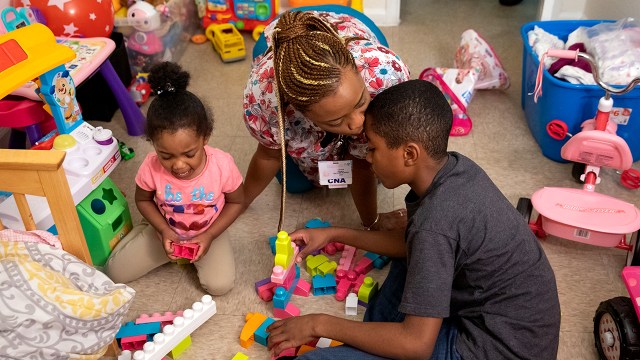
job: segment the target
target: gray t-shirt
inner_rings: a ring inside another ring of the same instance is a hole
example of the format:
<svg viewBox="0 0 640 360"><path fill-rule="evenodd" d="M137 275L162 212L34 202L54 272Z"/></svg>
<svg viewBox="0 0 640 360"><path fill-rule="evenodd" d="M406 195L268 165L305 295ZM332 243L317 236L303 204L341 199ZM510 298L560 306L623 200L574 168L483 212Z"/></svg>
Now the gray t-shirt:
<svg viewBox="0 0 640 360"><path fill-rule="evenodd" d="M460 154L451 152L446 163L422 198L412 191L406 197L409 221L406 233L408 267L405 288L399 310L404 313L417 316L455 319L458 326L457 350L464 359L533 359L537 360L556 359L559 337L560 309L554 273L538 241L522 217L477 164Z"/></svg>

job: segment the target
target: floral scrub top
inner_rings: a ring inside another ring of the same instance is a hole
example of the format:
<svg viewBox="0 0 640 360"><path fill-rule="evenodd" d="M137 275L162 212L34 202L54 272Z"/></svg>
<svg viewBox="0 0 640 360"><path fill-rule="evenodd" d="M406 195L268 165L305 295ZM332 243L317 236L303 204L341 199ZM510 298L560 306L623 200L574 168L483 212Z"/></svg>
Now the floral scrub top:
<svg viewBox="0 0 640 360"><path fill-rule="evenodd" d="M343 37L357 37L368 39L351 41L347 46L354 58L359 72L365 83L372 98L385 89L410 78L409 71L400 58L387 48L379 43L377 38L360 20L348 15L325 12L314 12L320 17L337 26L339 34ZM245 124L252 135L264 146L271 149L280 149L278 122L278 105L274 90L274 81L273 52L269 52L266 56L259 56L254 60L249 79L244 91L244 114ZM285 135L287 139L287 152L305 175L317 185L319 184L318 173L318 161L331 160L341 160L345 153L340 148L343 143L336 134L331 134L324 140L326 133L289 105L285 112ZM363 134L346 138L347 151L356 158L366 158L366 138ZM273 21L265 30L267 45L271 45L271 33L277 21Z"/></svg>

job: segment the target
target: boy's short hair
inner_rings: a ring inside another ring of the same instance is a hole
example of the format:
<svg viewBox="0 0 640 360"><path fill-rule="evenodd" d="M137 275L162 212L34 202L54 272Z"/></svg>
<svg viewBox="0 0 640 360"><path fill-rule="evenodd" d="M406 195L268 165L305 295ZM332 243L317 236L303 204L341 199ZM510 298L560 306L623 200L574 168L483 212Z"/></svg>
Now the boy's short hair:
<svg viewBox="0 0 640 360"><path fill-rule="evenodd" d="M419 143L433 159L439 160L447 156L447 150L449 134L452 126L453 113L445 97L437 87L428 81L420 80L410 80L391 87L378 94L371 102L366 110L368 125L371 130L385 140L387 146L392 149L396 149L404 144L411 142Z"/></svg>

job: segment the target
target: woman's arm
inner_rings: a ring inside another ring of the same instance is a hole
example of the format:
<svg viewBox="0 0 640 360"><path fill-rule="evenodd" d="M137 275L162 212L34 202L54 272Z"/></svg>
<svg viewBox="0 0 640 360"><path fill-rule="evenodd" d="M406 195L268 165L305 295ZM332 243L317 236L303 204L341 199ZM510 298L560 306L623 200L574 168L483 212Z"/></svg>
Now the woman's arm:
<svg viewBox="0 0 640 360"><path fill-rule="evenodd" d="M248 208L250 205L262 192L273 179L278 171L281 167L281 150L268 148L259 143L250 163L245 177L244 190L244 209Z"/></svg>
<svg viewBox="0 0 640 360"><path fill-rule="evenodd" d="M363 226L368 227L373 224L376 220L378 212L377 207L377 181L374 173L371 168L371 165L364 159L360 159L349 155L345 158L352 161L352 168L353 172L352 183L350 189L353 200L360 217Z"/></svg>

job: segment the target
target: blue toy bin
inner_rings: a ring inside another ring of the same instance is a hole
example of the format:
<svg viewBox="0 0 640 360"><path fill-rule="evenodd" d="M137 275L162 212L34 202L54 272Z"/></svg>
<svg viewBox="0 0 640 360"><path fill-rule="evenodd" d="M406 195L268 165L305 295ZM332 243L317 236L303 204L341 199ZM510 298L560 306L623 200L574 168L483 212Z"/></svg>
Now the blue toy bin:
<svg viewBox="0 0 640 360"><path fill-rule="evenodd" d="M521 103L530 130L541 149L544 156L558 162L568 162L561 158L560 152L568 137L564 140L556 140L549 136L546 130L547 123L555 119L562 120L567 124L570 134L578 134L582 122L595 116L599 99L604 95L604 91L598 85L575 85L553 77L548 71L544 70L542 89L542 95L535 104L533 94L534 90L539 61L528 42L528 32L536 26L566 41L569 34L581 26L590 27L609 20L565 20L561 21L544 21L527 23L521 27L521 34L523 41L523 63ZM619 124L617 132L629 145L634 161L640 160L640 86L625 95L613 96L614 108L631 108L631 117L626 125Z"/></svg>

